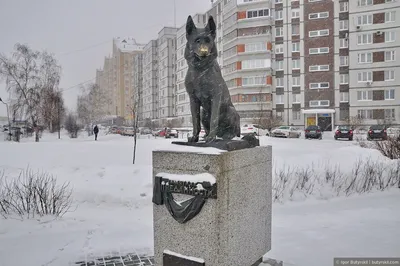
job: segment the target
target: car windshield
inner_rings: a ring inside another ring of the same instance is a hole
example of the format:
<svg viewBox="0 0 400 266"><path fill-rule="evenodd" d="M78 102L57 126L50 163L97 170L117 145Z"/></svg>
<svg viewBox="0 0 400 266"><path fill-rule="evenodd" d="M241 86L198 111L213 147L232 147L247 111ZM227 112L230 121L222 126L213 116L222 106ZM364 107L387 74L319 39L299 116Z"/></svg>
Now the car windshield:
<svg viewBox="0 0 400 266"><path fill-rule="evenodd" d="M374 125L369 128L372 130L383 130L384 129L384 125Z"/></svg>
<svg viewBox="0 0 400 266"><path fill-rule="evenodd" d="M279 129L289 129L289 127L287 126L280 126Z"/></svg>
<svg viewBox="0 0 400 266"><path fill-rule="evenodd" d="M317 130L320 128L317 126L311 126L307 127L307 130Z"/></svg>
<svg viewBox="0 0 400 266"><path fill-rule="evenodd" d="M349 130L352 129L348 126L339 126L338 129L341 130Z"/></svg>

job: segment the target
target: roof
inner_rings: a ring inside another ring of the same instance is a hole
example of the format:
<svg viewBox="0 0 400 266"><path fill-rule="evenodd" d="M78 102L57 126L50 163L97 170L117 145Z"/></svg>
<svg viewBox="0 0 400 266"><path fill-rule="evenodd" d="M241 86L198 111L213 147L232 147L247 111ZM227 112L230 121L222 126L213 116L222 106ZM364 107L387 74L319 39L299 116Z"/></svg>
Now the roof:
<svg viewBox="0 0 400 266"><path fill-rule="evenodd" d="M137 43L135 39L132 37L117 37L112 40L117 47L119 49L123 52L130 52L137 51L141 51L144 49L145 45L146 44L141 44Z"/></svg>

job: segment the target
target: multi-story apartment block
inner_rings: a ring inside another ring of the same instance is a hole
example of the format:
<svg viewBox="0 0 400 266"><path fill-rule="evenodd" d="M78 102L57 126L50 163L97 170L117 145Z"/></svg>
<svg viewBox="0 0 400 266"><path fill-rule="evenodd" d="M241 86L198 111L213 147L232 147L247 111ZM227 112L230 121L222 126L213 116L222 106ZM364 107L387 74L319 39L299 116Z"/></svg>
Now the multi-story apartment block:
<svg viewBox="0 0 400 266"><path fill-rule="evenodd" d="M271 15L272 4L270 0L249 1L243 0L232 0L230 1L224 1L223 12L223 24L222 22L223 34L222 40L223 46L223 74L229 88L232 100L241 118L241 123L252 122L260 118L270 115L272 111L272 55L271 33L273 22Z"/></svg>
<svg viewBox="0 0 400 266"><path fill-rule="evenodd" d="M133 81L133 76L132 74L134 69L133 62L134 55L142 53L144 45L139 44L131 37L122 38L118 37L113 39L113 53L111 57L106 57L104 63L103 69L100 70L99 77L96 82L109 98L106 108L105 114L115 115L123 118L128 121L132 121L133 117L132 112L134 90Z"/></svg>
<svg viewBox="0 0 400 266"><path fill-rule="evenodd" d="M176 71L176 34L177 28L165 27L158 34L158 60L159 94L158 92L159 99L158 108L159 124L165 125L167 120L175 116L175 96L176 77L175 79Z"/></svg>
<svg viewBox="0 0 400 266"><path fill-rule="evenodd" d="M134 93L133 98L131 103L136 116L137 116L138 121L143 121L143 53L139 53L133 56L133 89Z"/></svg>
<svg viewBox="0 0 400 266"><path fill-rule="evenodd" d="M139 111L142 117L141 124L142 126L144 121L149 120L153 122L157 121L159 117L158 114L158 101L159 103L158 94L158 59L157 50L158 52L157 40L152 40L144 47L143 58L143 76L142 95L143 102L142 107Z"/></svg>
<svg viewBox="0 0 400 266"><path fill-rule="evenodd" d="M341 93L340 101L348 101L349 111L349 116L357 116L363 119L364 124L386 123L391 124L400 124L400 48L399 44L400 38L400 2L395 0L361 0L355 1L351 0L338 3L342 12L338 15L348 16L348 21L349 35L347 43L341 42L341 46L349 46L348 59L349 73L342 82L346 81L348 84L348 94Z"/></svg>

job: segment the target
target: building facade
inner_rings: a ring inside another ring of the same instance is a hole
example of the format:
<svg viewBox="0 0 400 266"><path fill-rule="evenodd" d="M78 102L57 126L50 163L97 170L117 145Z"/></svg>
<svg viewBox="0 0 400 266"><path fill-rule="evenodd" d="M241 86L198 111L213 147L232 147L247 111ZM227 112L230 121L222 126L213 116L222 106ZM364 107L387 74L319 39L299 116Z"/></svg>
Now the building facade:
<svg viewBox="0 0 400 266"><path fill-rule="evenodd" d="M143 58L143 78L142 91L143 105L139 111L142 115L141 125L146 121L156 122L159 118L158 113L158 55L158 44L157 40L152 40L144 47Z"/></svg>
<svg viewBox="0 0 400 266"><path fill-rule="evenodd" d="M158 85L159 89L158 94L158 123L162 126L166 124L168 120L176 116L175 110L176 106L176 95L175 91L176 81L176 28L164 27L158 34L157 44L158 56Z"/></svg>
<svg viewBox="0 0 400 266"><path fill-rule="evenodd" d="M271 1L250 1L232 0L223 7L223 35L222 39L223 47L223 74L229 88L233 103L241 118L241 123L256 123L257 120L270 115L272 111L272 54L271 34L273 22L271 15L272 7Z"/></svg>
<svg viewBox="0 0 400 266"><path fill-rule="evenodd" d="M137 116L138 121L143 121L143 53L139 53L133 56L133 74L132 72L133 78L133 89L134 93L132 101L132 111L134 112L133 120Z"/></svg>
<svg viewBox="0 0 400 266"><path fill-rule="evenodd" d="M348 96L349 114L351 116L358 116L363 120L363 124L375 124L379 123L392 124L400 124L400 48L399 44L400 38L400 5L399 1L389 0L360 0L340 3L340 9L348 18L348 25L349 31L348 46L349 54L348 58L349 72L348 78L349 88ZM341 42L342 46L347 45Z"/></svg>

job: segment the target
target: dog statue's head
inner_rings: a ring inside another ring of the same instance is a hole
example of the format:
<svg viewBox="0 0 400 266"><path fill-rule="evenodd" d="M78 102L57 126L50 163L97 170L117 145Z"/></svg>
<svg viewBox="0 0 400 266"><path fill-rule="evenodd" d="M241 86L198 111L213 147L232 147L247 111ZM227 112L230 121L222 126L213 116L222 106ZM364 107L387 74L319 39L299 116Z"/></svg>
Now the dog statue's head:
<svg viewBox="0 0 400 266"><path fill-rule="evenodd" d="M191 16L189 16L187 21L186 28L187 47L186 48L188 55L185 55L186 59L193 56L193 55L199 60L209 59L210 56L216 59L217 55L217 51L215 43L216 33L216 26L214 20L212 16L210 16L207 24L205 28L197 28L194 23Z"/></svg>

